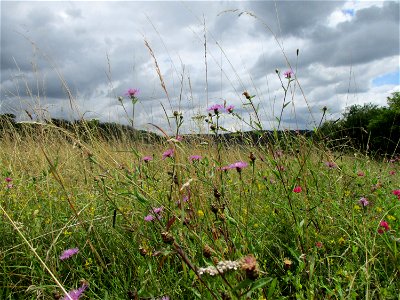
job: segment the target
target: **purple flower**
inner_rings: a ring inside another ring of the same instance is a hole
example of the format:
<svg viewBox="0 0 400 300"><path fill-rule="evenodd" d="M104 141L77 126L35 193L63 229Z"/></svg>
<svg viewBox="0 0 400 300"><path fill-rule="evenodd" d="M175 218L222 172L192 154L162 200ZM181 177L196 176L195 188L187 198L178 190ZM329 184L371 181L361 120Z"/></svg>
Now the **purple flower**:
<svg viewBox="0 0 400 300"><path fill-rule="evenodd" d="M157 208L152 208L151 212L152 212L159 215L163 210L164 209L162 206Z"/></svg>
<svg viewBox="0 0 400 300"><path fill-rule="evenodd" d="M150 214L144 217L144 219L145 221L150 222L154 220L156 218L152 215Z"/></svg>
<svg viewBox="0 0 400 300"><path fill-rule="evenodd" d="M171 149L166 150L162 155L162 159L164 160L168 157L173 157L174 151L175 150L171 148Z"/></svg>
<svg viewBox="0 0 400 300"><path fill-rule="evenodd" d="M325 162L325 164L328 168L333 169L333 168L337 168L337 167L336 163L330 161L326 161L328 162Z"/></svg>
<svg viewBox="0 0 400 300"><path fill-rule="evenodd" d="M357 202L362 206L365 207L369 205L369 200L368 202L367 198L363 197Z"/></svg>
<svg viewBox="0 0 400 300"><path fill-rule="evenodd" d="M147 162L152 161L153 158L150 156L146 156L142 158L143 161L147 163Z"/></svg>
<svg viewBox="0 0 400 300"><path fill-rule="evenodd" d="M206 110L211 111L212 111L216 114L218 114L224 110L225 110L224 106L219 104L215 104L211 106Z"/></svg>
<svg viewBox="0 0 400 300"><path fill-rule="evenodd" d="M70 300L70 298L74 300L78 300L82 295L84 292L88 287L88 285L87 284L83 284L81 287L75 290L70 291L68 294L68 296L66 295L62 298L60 299L63 300Z"/></svg>
<svg viewBox="0 0 400 300"><path fill-rule="evenodd" d="M229 113L232 113L234 108L234 106L232 105L230 105L226 107L226 111Z"/></svg>
<svg viewBox="0 0 400 300"><path fill-rule="evenodd" d="M63 252L58 259L63 260L67 259L76 254L80 251L79 250L78 248L70 248L72 249L68 249L64 251Z"/></svg>
<svg viewBox="0 0 400 300"><path fill-rule="evenodd" d="M189 159L191 162L196 161L198 161L202 159L202 156L198 155L193 155L189 157Z"/></svg>
<svg viewBox="0 0 400 300"><path fill-rule="evenodd" d="M133 98L137 96L135 95L139 93L139 89L129 89L125 94L125 96L130 96L128 97Z"/></svg>
<svg viewBox="0 0 400 300"><path fill-rule="evenodd" d="M6 177L5 180L8 184L9 183L12 181L12 178L8 177Z"/></svg>
<svg viewBox="0 0 400 300"><path fill-rule="evenodd" d="M244 168L248 166L248 163L241 161L237 162L236 162L230 165L230 167L231 169L236 168L237 171L239 171Z"/></svg>
<svg viewBox="0 0 400 300"><path fill-rule="evenodd" d="M12 183L8 183L10 184L7 184L6 188L9 189L13 188L13 184Z"/></svg>
<svg viewBox="0 0 400 300"><path fill-rule="evenodd" d="M284 72L284 77L288 79L292 78L294 74L294 73L291 69Z"/></svg>

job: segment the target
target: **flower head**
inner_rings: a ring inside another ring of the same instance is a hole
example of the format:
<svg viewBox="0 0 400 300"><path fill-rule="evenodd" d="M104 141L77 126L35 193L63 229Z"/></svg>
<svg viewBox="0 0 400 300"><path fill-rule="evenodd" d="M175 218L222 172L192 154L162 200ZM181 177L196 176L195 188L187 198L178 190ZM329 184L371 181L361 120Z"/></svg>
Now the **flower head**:
<svg viewBox="0 0 400 300"><path fill-rule="evenodd" d="M189 159L191 162L196 161L200 161L202 158L202 156L198 155L193 155L189 157Z"/></svg>
<svg viewBox="0 0 400 300"><path fill-rule="evenodd" d="M139 93L139 89L132 89L132 88L128 90L125 94L125 96L129 96L131 98L137 97L135 96Z"/></svg>
<svg viewBox="0 0 400 300"><path fill-rule="evenodd" d="M150 215L145 216L144 219L145 221L150 222L154 220L155 219L154 215L148 214Z"/></svg>
<svg viewBox="0 0 400 300"><path fill-rule="evenodd" d="M224 110L225 110L224 106L219 104L215 104L211 106L206 110L209 111L213 111L216 115L220 113Z"/></svg>
<svg viewBox="0 0 400 300"><path fill-rule="evenodd" d="M284 77L288 79L292 78L294 74L294 73L291 69L284 72Z"/></svg>
<svg viewBox="0 0 400 300"><path fill-rule="evenodd" d="M60 260L64 260L69 258L78 253L79 251L79 249L77 248L70 248L72 249L68 249L62 252L62 253L59 257Z"/></svg>
<svg viewBox="0 0 400 300"><path fill-rule="evenodd" d="M400 196L400 189L396 189L398 190L394 190L392 191L393 195Z"/></svg>
<svg viewBox="0 0 400 300"><path fill-rule="evenodd" d="M161 214L164 208L162 206L160 207L151 208L153 209L150 211L158 215Z"/></svg>
<svg viewBox="0 0 400 300"><path fill-rule="evenodd" d="M382 220L379 225L381 227L378 229L378 233L381 234L382 234L386 231L389 231L390 229L389 225L386 221Z"/></svg>
<svg viewBox="0 0 400 300"><path fill-rule="evenodd" d="M237 168L235 169L239 172L244 168L248 166L248 163L241 161L239 161L234 163L228 166L230 167L228 168L232 169Z"/></svg>
<svg viewBox="0 0 400 300"><path fill-rule="evenodd" d="M357 176L361 177L365 176L365 173L362 171L358 171L357 174Z"/></svg>
<svg viewBox="0 0 400 300"><path fill-rule="evenodd" d="M12 178L8 177L7 178L6 176L5 181L8 183L12 182Z"/></svg>
<svg viewBox="0 0 400 300"><path fill-rule="evenodd" d="M362 206L365 207L369 205L369 200L368 202L367 198L363 197L357 202Z"/></svg>
<svg viewBox="0 0 400 300"><path fill-rule="evenodd" d="M296 186L293 190L294 193L300 193L302 190L301 186Z"/></svg>
<svg viewBox="0 0 400 300"><path fill-rule="evenodd" d="M336 163L330 161L326 161L328 162L325 162L325 164L328 168L333 169L333 168L337 168L337 167Z"/></svg>
<svg viewBox="0 0 400 300"><path fill-rule="evenodd" d="M229 105L226 107L226 110L228 113L232 113L234 108L234 106L233 105Z"/></svg>
<svg viewBox="0 0 400 300"><path fill-rule="evenodd" d="M322 248L323 247L323 243L319 241L320 242L316 242L315 244L317 248Z"/></svg>
<svg viewBox="0 0 400 300"><path fill-rule="evenodd" d="M162 155L162 159L164 160L168 157L173 157L174 151L175 150L171 148L171 149L166 150Z"/></svg>
<svg viewBox="0 0 400 300"><path fill-rule="evenodd" d="M147 162L152 161L153 158L150 156L144 156L142 159L143 161L147 163Z"/></svg>
<svg viewBox="0 0 400 300"><path fill-rule="evenodd" d="M396 171L392 170L390 172L389 170L389 175L395 175L396 173Z"/></svg>
<svg viewBox="0 0 400 300"><path fill-rule="evenodd" d="M72 299L73 300L77 300L81 297L84 292L88 287L88 285L87 284L83 284L81 287L75 290L70 291L68 294L68 296L66 295L60 300L68 300Z"/></svg>

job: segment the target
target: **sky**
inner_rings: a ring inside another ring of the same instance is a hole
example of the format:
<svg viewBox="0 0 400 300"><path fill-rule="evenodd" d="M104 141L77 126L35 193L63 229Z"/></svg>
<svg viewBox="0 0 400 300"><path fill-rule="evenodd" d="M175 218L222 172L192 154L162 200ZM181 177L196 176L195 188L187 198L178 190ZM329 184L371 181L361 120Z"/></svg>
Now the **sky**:
<svg viewBox="0 0 400 300"><path fill-rule="evenodd" d="M386 105L386 98L400 89L399 1L159 1L1 1L1 61L0 114L14 113L19 121L29 120L27 111L38 121L48 118L75 120L81 118L126 124L133 124L135 128L157 131L155 125L170 133L176 130L172 116L175 110L183 115L182 133L207 132L207 124L201 116L207 116L209 107L214 104L234 105L236 115L222 114L219 123L229 131L250 130L249 123L256 118L252 107L242 94L245 90L250 94L264 129L314 129L323 117L323 108L327 107L326 120L337 120L347 107L356 104L372 103L382 106ZM139 89L133 115L132 103L125 94L130 87ZM284 77L284 72L291 69L295 72L290 81Z"/></svg>

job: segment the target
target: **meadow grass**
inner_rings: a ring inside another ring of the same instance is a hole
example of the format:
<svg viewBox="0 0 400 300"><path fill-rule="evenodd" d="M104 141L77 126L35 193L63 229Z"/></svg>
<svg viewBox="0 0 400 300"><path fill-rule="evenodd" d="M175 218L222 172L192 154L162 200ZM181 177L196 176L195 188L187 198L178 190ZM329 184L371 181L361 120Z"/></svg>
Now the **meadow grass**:
<svg viewBox="0 0 400 300"><path fill-rule="evenodd" d="M393 191L399 190L399 160L372 159L359 153L352 155L332 152L323 145L303 136L285 137L272 143L223 143L210 137L179 141L175 139L149 144L125 140L106 141L93 137L88 140L66 138L66 132L43 124L36 134L21 135L16 132L3 132L0 155L2 180L1 194L1 269L0 273L1 299L68 299L64 292L83 287L82 299L196 299L399 299L400 281L399 231L400 201ZM79 252L66 259L60 260L63 250L77 248ZM163 155L167 149L174 150Z"/></svg>

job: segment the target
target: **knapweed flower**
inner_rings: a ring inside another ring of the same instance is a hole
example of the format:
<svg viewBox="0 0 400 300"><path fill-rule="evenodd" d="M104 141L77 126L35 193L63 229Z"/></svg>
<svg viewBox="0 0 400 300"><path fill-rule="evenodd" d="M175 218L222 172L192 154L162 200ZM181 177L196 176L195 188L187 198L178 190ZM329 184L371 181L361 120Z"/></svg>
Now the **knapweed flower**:
<svg viewBox="0 0 400 300"><path fill-rule="evenodd" d="M164 160L168 157L173 157L174 153L174 149L171 148L171 149L166 150L162 155L162 159Z"/></svg>
<svg viewBox="0 0 400 300"><path fill-rule="evenodd" d="M152 161L153 158L150 156L144 156L142 159L143 161L147 163L147 162Z"/></svg>
<svg viewBox="0 0 400 300"><path fill-rule="evenodd" d="M369 205L369 200L368 202L367 198L363 197L357 202L362 206L365 207Z"/></svg>
<svg viewBox="0 0 400 300"><path fill-rule="evenodd" d="M83 284L81 287L75 290L68 292L68 296L66 295L62 298L60 299L63 300L71 300L69 299L77 300L81 297L84 292L88 287L88 285L87 284Z"/></svg>
<svg viewBox="0 0 400 300"><path fill-rule="evenodd" d="M164 208L162 206L160 207L152 208L151 212L152 212L158 215L161 214Z"/></svg>
<svg viewBox="0 0 400 300"><path fill-rule="evenodd" d="M378 229L378 233L381 234L382 234L386 231L389 231L390 229L389 225L386 221L382 220L379 225L381 227Z"/></svg>
<svg viewBox="0 0 400 300"><path fill-rule="evenodd" d="M285 78L289 79L293 77L294 73L291 69L286 71L285 71L283 75L284 75Z"/></svg>
<svg viewBox="0 0 400 300"><path fill-rule="evenodd" d="M198 155L193 155L189 157L189 159L191 162L196 161L200 161L202 158L202 156Z"/></svg>
<svg viewBox="0 0 400 300"><path fill-rule="evenodd" d="M5 181L8 183L12 182L12 178L8 177L7 178L6 176Z"/></svg>
<svg viewBox="0 0 400 300"><path fill-rule="evenodd" d="M220 113L224 110L225 110L224 106L219 104L215 104L211 106L206 110L209 111L213 111L214 113L214 114L218 115Z"/></svg>
<svg viewBox="0 0 400 300"><path fill-rule="evenodd" d="M326 161L328 162L325 162L325 164L328 168L333 169L333 168L337 168L337 167L336 163L330 161Z"/></svg>
<svg viewBox="0 0 400 300"><path fill-rule="evenodd" d="M300 193L302 190L301 186L296 186L293 190L294 193Z"/></svg>
<svg viewBox="0 0 400 300"><path fill-rule="evenodd" d="M323 243L319 241L320 242L316 242L315 245L317 248L322 248L323 247Z"/></svg>
<svg viewBox="0 0 400 300"><path fill-rule="evenodd" d="M70 248L72 249L68 249L64 251L63 252L59 257L60 260L64 260L69 258L78 253L79 251L79 249L77 248Z"/></svg>
<svg viewBox="0 0 400 300"><path fill-rule="evenodd" d="M361 171L358 171L357 174L357 176L361 177L365 176L365 173Z"/></svg>
<svg viewBox="0 0 400 300"><path fill-rule="evenodd" d="M8 189L9 189L13 188L13 184L12 183L8 183L6 187Z"/></svg>
<svg viewBox="0 0 400 300"><path fill-rule="evenodd" d="M393 195L400 196L400 189L396 190L394 190L392 191Z"/></svg>
<svg viewBox="0 0 400 300"><path fill-rule="evenodd" d="M248 163L241 161L237 161L239 162L236 162L230 165L229 166L230 169L234 169L234 168L239 172L241 172L242 169L248 166Z"/></svg>
<svg viewBox="0 0 400 300"><path fill-rule="evenodd" d="M135 98L138 93L139 93L139 89L132 89L132 88L128 90L125 94L125 96L129 96L131 98Z"/></svg>
<svg viewBox="0 0 400 300"><path fill-rule="evenodd" d="M254 256L254 255L251 254L244 257L239 261L240 263L240 268L245 271L248 278L253 280L257 278L259 275L260 270L256 259Z"/></svg>
<svg viewBox="0 0 400 300"><path fill-rule="evenodd" d="M228 113L232 113L234 109L234 106L233 105L229 105L226 107L226 110Z"/></svg>
<svg viewBox="0 0 400 300"><path fill-rule="evenodd" d="M390 172L389 170L389 175L394 175L397 173L393 170L391 170Z"/></svg>
<svg viewBox="0 0 400 300"><path fill-rule="evenodd" d="M150 222L154 220L155 219L154 215L150 214L144 217L144 219L145 221Z"/></svg>

